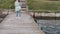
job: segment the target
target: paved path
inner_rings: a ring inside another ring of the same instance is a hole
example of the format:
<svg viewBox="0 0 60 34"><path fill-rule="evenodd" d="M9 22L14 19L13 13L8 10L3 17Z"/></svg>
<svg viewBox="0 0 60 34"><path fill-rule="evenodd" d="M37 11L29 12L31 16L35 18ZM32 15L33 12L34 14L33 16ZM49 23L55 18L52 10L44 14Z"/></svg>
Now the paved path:
<svg viewBox="0 0 60 34"><path fill-rule="evenodd" d="M14 12L13 14L9 14L1 24L0 22L0 34L44 34L38 27L36 23L34 21L28 14L24 13L21 14L21 17L16 17Z"/></svg>

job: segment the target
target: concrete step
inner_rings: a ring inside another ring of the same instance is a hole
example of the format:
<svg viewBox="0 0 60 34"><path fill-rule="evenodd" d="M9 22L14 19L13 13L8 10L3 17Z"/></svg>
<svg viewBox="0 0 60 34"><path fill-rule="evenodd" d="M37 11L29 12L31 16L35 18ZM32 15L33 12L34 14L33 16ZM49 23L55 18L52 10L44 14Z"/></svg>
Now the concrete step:
<svg viewBox="0 0 60 34"><path fill-rule="evenodd" d="M22 8L22 11L27 11L27 9L26 8Z"/></svg>

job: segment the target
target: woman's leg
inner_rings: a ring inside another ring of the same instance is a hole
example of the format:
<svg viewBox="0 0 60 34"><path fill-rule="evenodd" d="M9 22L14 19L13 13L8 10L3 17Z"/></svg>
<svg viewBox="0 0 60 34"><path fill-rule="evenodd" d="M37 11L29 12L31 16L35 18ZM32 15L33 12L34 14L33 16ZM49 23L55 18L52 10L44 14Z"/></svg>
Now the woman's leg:
<svg viewBox="0 0 60 34"><path fill-rule="evenodd" d="M21 9L20 11L16 11L16 16L21 16Z"/></svg>
<svg viewBox="0 0 60 34"><path fill-rule="evenodd" d="M22 10L18 11L18 16L22 17L21 16L21 11Z"/></svg>
<svg viewBox="0 0 60 34"><path fill-rule="evenodd" d="M18 18L18 15L19 11L16 11L16 15Z"/></svg>

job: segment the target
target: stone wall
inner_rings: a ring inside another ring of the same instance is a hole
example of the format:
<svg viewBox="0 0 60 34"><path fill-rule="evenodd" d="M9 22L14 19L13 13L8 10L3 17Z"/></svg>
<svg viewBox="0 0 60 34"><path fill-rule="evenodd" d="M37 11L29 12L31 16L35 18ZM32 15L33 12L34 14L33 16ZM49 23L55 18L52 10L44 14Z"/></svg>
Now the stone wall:
<svg viewBox="0 0 60 34"><path fill-rule="evenodd" d="M60 13L35 13L35 17L36 16L43 16L54 17L60 17ZM33 16L34 14L33 12L29 12L29 14Z"/></svg>
<svg viewBox="0 0 60 34"><path fill-rule="evenodd" d="M0 9L0 22L1 24L2 20L4 20L5 17L9 14L13 13L14 11L14 9L8 9L10 10L6 9Z"/></svg>

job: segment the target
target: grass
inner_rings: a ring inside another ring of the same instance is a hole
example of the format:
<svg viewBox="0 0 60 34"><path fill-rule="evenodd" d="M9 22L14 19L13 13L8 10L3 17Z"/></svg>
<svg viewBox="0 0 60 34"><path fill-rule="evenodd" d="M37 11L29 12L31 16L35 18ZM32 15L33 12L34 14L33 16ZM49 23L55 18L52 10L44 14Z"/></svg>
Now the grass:
<svg viewBox="0 0 60 34"><path fill-rule="evenodd" d="M7 8L12 9L14 8L14 1L16 0L0 0L0 9L9 9Z"/></svg>
<svg viewBox="0 0 60 34"><path fill-rule="evenodd" d="M42 0L43 1L39 0L27 0L27 3L29 10L48 10L55 11L59 11L60 9L60 2L57 1L53 2L51 1L49 2Z"/></svg>

